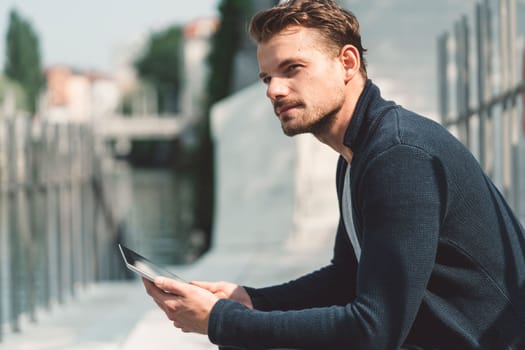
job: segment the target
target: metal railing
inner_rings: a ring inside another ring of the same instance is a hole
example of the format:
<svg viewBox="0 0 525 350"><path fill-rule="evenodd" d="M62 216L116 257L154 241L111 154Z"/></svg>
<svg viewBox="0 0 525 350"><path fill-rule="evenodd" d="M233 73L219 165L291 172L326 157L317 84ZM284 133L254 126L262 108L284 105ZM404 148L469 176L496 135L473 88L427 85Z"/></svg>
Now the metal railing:
<svg viewBox="0 0 525 350"><path fill-rule="evenodd" d="M525 207L523 172L525 165L518 155L522 146L520 120L521 98L525 85L518 72L518 59L516 27L516 0L502 0L494 1L484 0L476 4L474 30L472 34L466 15L456 22L453 35L445 33L438 38L438 96L441 122L453 132L463 143L469 147L484 169L493 179L509 202L518 216Z"/></svg>
<svg viewBox="0 0 525 350"><path fill-rule="evenodd" d="M37 310L50 310L54 305L65 303L92 282L123 277L122 265L115 252L115 243L120 240L118 225L108 211L108 206L99 169L100 159L91 127L87 125L57 123L33 122L26 117L0 119L0 339L9 329L13 332L21 331L21 320L37 321Z"/></svg>

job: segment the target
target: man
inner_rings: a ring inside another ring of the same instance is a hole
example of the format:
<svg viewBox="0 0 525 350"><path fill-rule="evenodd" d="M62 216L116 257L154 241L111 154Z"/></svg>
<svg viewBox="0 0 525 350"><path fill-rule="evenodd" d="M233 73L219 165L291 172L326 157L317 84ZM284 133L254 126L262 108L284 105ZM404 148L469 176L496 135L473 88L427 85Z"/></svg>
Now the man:
<svg viewBox="0 0 525 350"><path fill-rule="evenodd" d="M255 289L224 282L183 284L164 278L145 283L148 292L176 326L184 331L207 334L213 343L236 348L375 349L421 348L426 349L525 349L525 232L497 190L465 147L439 125L381 98L379 90L367 77L358 23L355 17L329 0L295 0L261 12L252 19L250 33L257 43L260 77L267 87L267 95L286 135L310 133L340 154L336 178L341 218L337 231L333 258L328 266L296 280L277 286Z"/></svg>

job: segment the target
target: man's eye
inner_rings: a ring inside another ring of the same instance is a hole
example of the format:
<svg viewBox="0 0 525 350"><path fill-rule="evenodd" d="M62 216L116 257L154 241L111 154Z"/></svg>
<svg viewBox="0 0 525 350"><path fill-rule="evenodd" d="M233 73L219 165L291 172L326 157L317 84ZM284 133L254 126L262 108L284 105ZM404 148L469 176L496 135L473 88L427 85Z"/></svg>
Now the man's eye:
<svg viewBox="0 0 525 350"><path fill-rule="evenodd" d="M300 67L300 65L296 64L295 65L291 65L287 68L287 72L292 72L296 70L296 69Z"/></svg>
<svg viewBox="0 0 525 350"><path fill-rule="evenodd" d="M271 79L270 77L264 77L262 80L263 83L265 84L269 84Z"/></svg>

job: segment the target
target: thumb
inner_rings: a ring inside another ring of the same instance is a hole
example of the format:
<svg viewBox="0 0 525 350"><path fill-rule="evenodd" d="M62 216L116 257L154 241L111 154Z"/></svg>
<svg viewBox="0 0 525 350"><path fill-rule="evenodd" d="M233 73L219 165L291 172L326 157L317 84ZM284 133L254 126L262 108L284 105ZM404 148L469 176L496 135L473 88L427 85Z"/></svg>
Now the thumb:
<svg viewBox="0 0 525 350"><path fill-rule="evenodd" d="M220 282L213 282L195 281L191 281L190 284L201 288L204 289L218 297L224 299L224 298L228 299L230 297L226 290L224 288L224 283Z"/></svg>
<svg viewBox="0 0 525 350"><path fill-rule="evenodd" d="M191 281L190 284L194 285L207 290L213 293L214 292L217 290L216 283L203 281Z"/></svg>

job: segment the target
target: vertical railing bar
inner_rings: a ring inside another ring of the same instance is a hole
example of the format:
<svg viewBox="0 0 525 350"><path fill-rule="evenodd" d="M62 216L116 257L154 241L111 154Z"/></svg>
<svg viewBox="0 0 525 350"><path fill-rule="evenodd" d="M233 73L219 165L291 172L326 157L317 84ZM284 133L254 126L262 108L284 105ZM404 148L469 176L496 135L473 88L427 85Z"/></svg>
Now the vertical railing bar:
<svg viewBox="0 0 525 350"><path fill-rule="evenodd" d="M17 177L18 159L16 154L18 141L17 130L14 118L8 121L8 135L10 135L10 141L8 145L9 162L12 166L9 167L9 200L12 205L10 205L9 218L10 228L9 226L10 260L9 264L10 268L10 298L9 302L10 308L10 321L12 332L20 332L19 320L20 308L19 292L20 292L17 266L18 254L18 238L16 214L16 208L18 201L17 196L18 188L18 175Z"/></svg>
<svg viewBox="0 0 525 350"><path fill-rule="evenodd" d="M8 266L8 248L7 250L8 240L7 238L8 234L8 201L6 198L8 194L7 171L7 140L6 125L5 120L0 120L0 343L3 339L4 329L4 315L6 308L7 292L7 287L4 281L8 280L7 268Z"/></svg>
<svg viewBox="0 0 525 350"><path fill-rule="evenodd" d="M55 202L55 229L53 247L54 245L55 250L57 273L57 301L61 304L65 302L65 296L64 294L66 281L64 277L65 261L63 254L63 241L62 237L64 229L62 223L62 188L64 179L63 178L62 170L61 137L63 137L60 124L55 124L55 145L54 178L56 179L56 183L54 184Z"/></svg>
<svg viewBox="0 0 525 350"><path fill-rule="evenodd" d="M513 195L512 200L513 206L516 212L519 213L519 156L518 152L520 132L518 115L517 96L511 98L510 105L510 123L511 135L510 139L511 149L511 186ZM518 77L516 39L516 0L508 0L508 19L509 65L509 84L508 88L518 85Z"/></svg>
<svg viewBox="0 0 525 350"><path fill-rule="evenodd" d="M19 216L21 229L23 236L23 247L22 252L26 262L26 270L25 277L26 287L25 289L27 313L31 322L36 322L36 288L35 284L36 272L36 248L33 241L34 236L31 228L34 226L33 217L32 203L35 199L35 190L36 188L33 176L33 169L32 165L33 159L33 155L31 147L32 137L32 125L29 119L23 118L23 140L22 151L24 155L23 170L23 190L22 201L24 210L20 212Z"/></svg>
<svg viewBox="0 0 525 350"><path fill-rule="evenodd" d="M501 60L500 64L501 80L501 91L506 91L510 86L509 57L510 44L509 41L509 30L507 21L509 8L508 7L508 0L499 0L499 7L500 46ZM502 126L501 131L502 155L503 164L502 165L502 179L503 193L507 199L511 194L511 173L510 169L511 165L510 138L510 117L511 119L509 101L505 100L503 104L503 110L501 116L501 122Z"/></svg>
<svg viewBox="0 0 525 350"><path fill-rule="evenodd" d="M456 22L454 25L455 43L455 64L457 72L456 81L456 115L459 119L463 117L463 102L464 102L462 85L463 75L462 71L463 67L461 63L462 61L461 57L463 44L461 39L462 39L460 31L460 22ZM458 136L462 142L466 142L461 123L457 123L458 131Z"/></svg>
<svg viewBox="0 0 525 350"><path fill-rule="evenodd" d="M485 26L483 5L480 3L476 3L476 29L477 51L477 65L478 101L479 111L478 116L479 120L478 139L478 159L481 166L484 170L486 167L486 156L485 152L486 133L485 129L486 117L486 111L480 106L483 106L485 102L485 74L486 76L485 68L486 66L484 53L486 44L484 30Z"/></svg>
<svg viewBox="0 0 525 350"><path fill-rule="evenodd" d="M41 227L43 237L42 238L42 257L43 267L42 271L43 277L43 307L49 311L51 308L51 268L49 252L49 237L50 233L49 226L49 194L50 168L49 135L49 123L43 122L41 126L41 150L39 163L40 173L40 183L42 194L42 208L40 208L43 214L42 217L45 223Z"/></svg>
<svg viewBox="0 0 525 350"><path fill-rule="evenodd" d="M462 63L463 67L463 84L462 88L464 89L463 95L464 97L463 108L463 112L466 116L465 121L465 126L466 144L470 147L472 144L471 140L470 127L470 115L468 112L470 108L470 63L470 48L469 29L467 17L463 15L461 22L461 31L462 39L464 44L462 57L463 61Z"/></svg>
<svg viewBox="0 0 525 350"><path fill-rule="evenodd" d="M66 165L67 189L66 203L67 207L67 219L69 242L68 250L69 258L69 292L72 298L76 296L75 284L76 280L75 271L76 273L77 263L75 255L75 243L74 220L74 177L73 173L74 165L73 146L74 128L74 124L68 124L66 129L67 133Z"/></svg>
<svg viewBox="0 0 525 350"><path fill-rule="evenodd" d="M448 83L448 33L444 33L443 35L438 38L438 97L439 113L441 122L446 122L449 114L449 103L448 96L449 98Z"/></svg>
<svg viewBox="0 0 525 350"><path fill-rule="evenodd" d="M494 85L493 62L491 52L494 46L492 31L492 15L490 7L489 0L485 0L483 3L486 41L485 49L483 53L486 58L484 61L486 63L485 70L486 74L485 79L486 84L485 89L485 102L489 101L494 92L493 89ZM486 109L486 113L485 144L494 145L494 122L492 106ZM486 147L485 152L486 167L485 169L489 176L493 177L495 173L494 151L494 147Z"/></svg>

